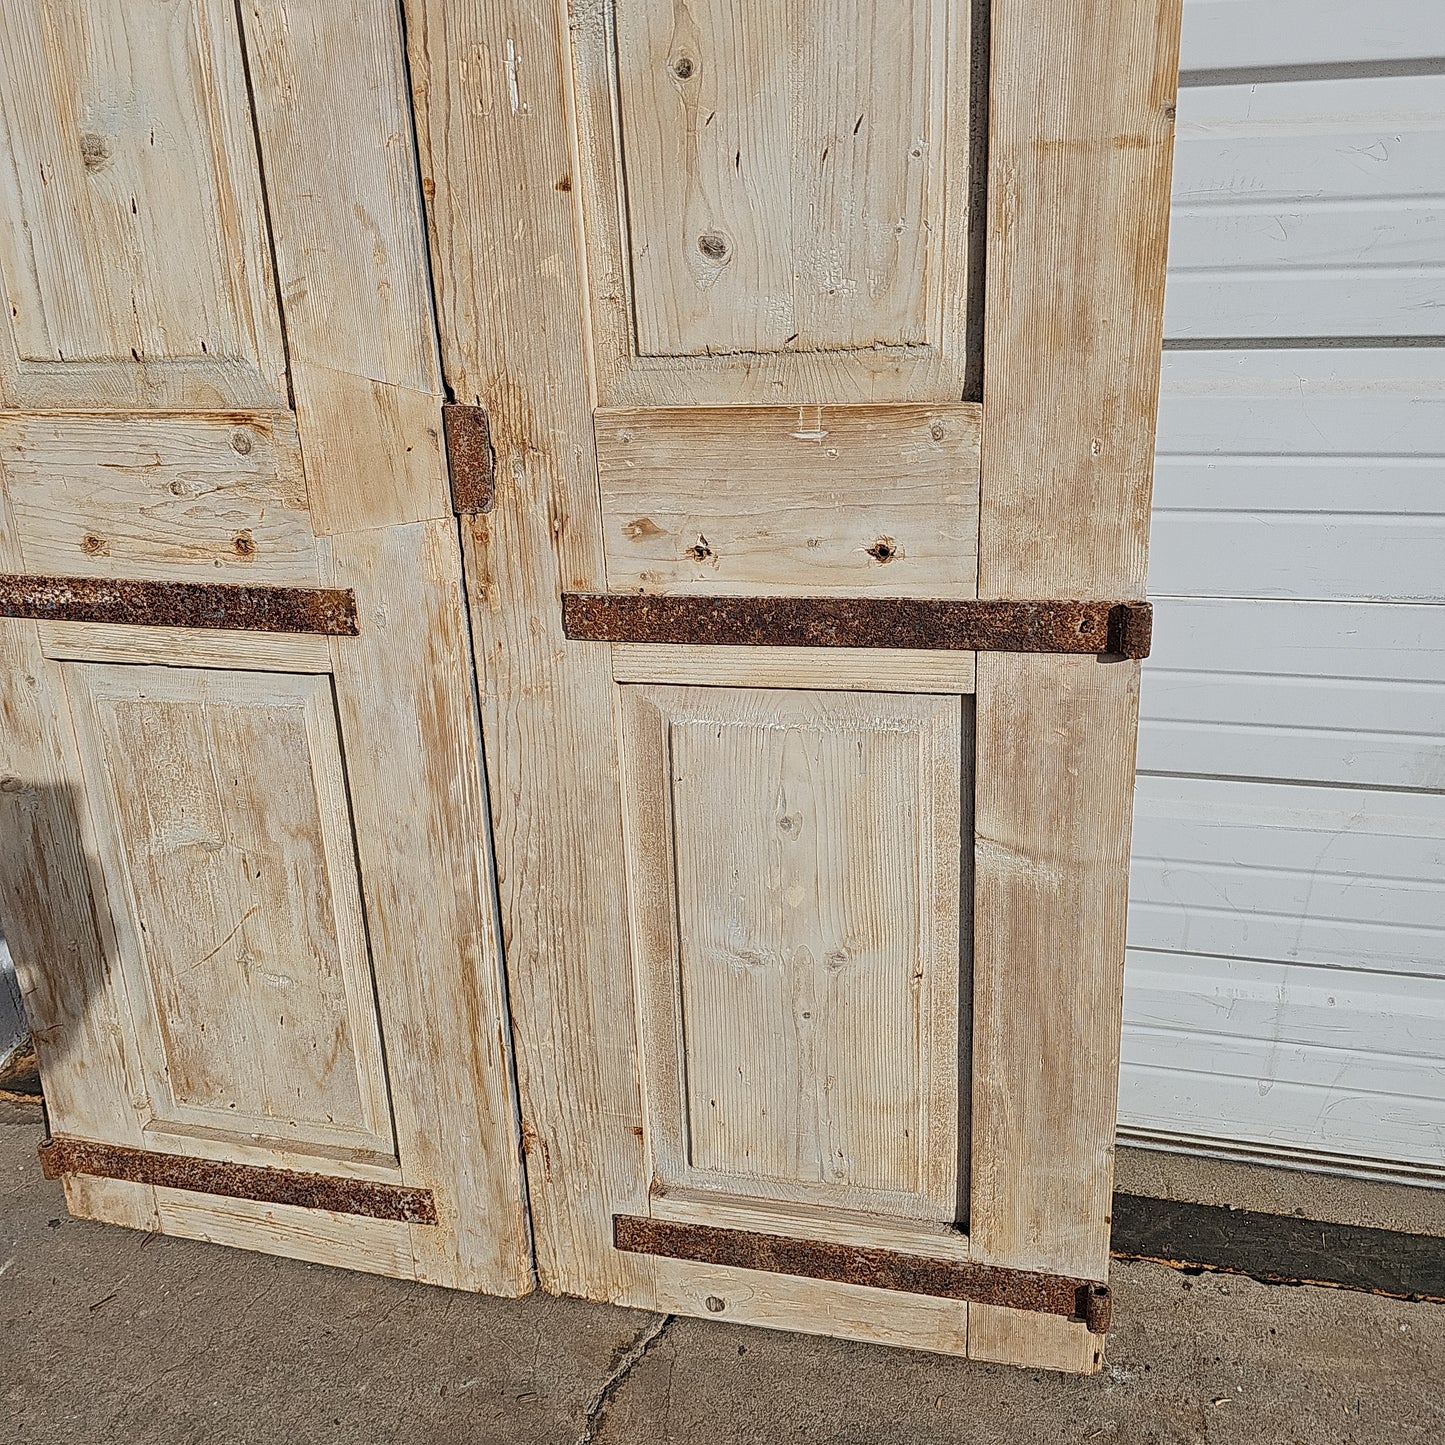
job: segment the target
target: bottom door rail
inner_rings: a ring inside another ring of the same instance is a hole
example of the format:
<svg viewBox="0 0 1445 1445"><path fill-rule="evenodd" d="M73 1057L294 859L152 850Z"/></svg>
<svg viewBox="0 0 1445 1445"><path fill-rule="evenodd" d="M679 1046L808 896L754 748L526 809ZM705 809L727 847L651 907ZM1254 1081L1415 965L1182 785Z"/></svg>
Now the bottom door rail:
<svg viewBox="0 0 1445 1445"><path fill-rule="evenodd" d="M623 1251L884 1289L1061 1316L1084 1323L1090 1333L1108 1333L1112 1298L1107 1283L964 1261L934 1259L891 1251L627 1215L613 1216L615 1246Z"/></svg>

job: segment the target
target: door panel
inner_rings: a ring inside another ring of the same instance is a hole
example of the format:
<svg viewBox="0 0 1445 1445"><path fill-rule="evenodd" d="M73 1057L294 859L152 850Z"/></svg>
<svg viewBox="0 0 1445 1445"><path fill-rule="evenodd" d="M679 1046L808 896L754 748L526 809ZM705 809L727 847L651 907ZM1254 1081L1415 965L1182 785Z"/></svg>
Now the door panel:
<svg viewBox="0 0 1445 1445"><path fill-rule="evenodd" d="M6 128L5 185L6 225L0 228L0 256L11 313L11 340L4 366L6 391L25 406L188 408L284 405L286 383L272 265L234 6L222 0L164 0L139 7L124 0L31 0L0 35L0 108Z"/></svg>
<svg viewBox="0 0 1445 1445"><path fill-rule="evenodd" d="M962 719L960 698L631 686L620 694L631 910L639 994L652 1178L660 1191L674 1186L954 1222L959 1212L961 1130L958 1056L960 1001L967 998L960 918Z"/></svg>
<svg viewBox="0 0 1445 1445"><path fill-rule="evenodd" d="M330 681L316 677L68 664L64 671L91 801L101 869L115 880L115 945L149 1098L148 1130L193 1128L286 1146L294 1153L348 1149L394 1156L394 1142Z"/></svg>
<svg viewBox="0 0 1445 1445"><path fill-rule="evenodd" d="M546 1288L629 1304L1078 1370L1101 1363L1113 1102L1137 661L1119 657L932 650L942 630L856 632L887 647L773 647L761 630L780 617L821 634L804 599L858 598L849 615L898 619L900 599L1048 601L1125 601L1142 591L1178 7L1149 0L991 0L991 5L795 6L764 0L572 5L560 0L407 0L408 36L448 378L458 398L487 408L498 466L495 511L466 524L464 545L479 663L538 1268ZM636 631L564 627L563 596L665 593ZM713 645L722 599L746 646Z"/></svg>
<svg viewBox="0 0 1445 1445"><path fill-rule="evenodd" d="M437 362L398 13L389 0L296 0L34 3L8 14L0 38L0 104L11 145L0 165L0 265L7 295L0 450L0 565L12 614L0 620L0 902L38 1042L50 1113L72 1210L81 1215L513 1295L531 1281L457 529L449 504ZM355 632L266 630L268 590L320 587L348 594ZM56 598L55 577L81 579L130 602L120 624ZM317 1175L332 1193L307 1204Z"/></svg>
<svg viewBox="0 0 1445 1445"><path fill-rule="evenodd" d="M973 161L979 133L970 123L973 47L971 8L934 0L889 5L763 0L683 6L661 0L622 5L609 2L578 11L571 29L582 203L598 400L604 406L845 403L884 400L955 401L966 393L971 367Z"/></svg>

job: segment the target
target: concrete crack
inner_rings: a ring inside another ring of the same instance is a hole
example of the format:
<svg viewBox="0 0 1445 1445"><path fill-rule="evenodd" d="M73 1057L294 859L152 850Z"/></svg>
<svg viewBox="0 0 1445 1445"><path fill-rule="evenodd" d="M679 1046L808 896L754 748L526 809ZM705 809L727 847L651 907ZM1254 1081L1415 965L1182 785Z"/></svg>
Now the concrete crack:
<svg viewBox="0 0 1445 1445"><path fill-rule="evenodd" d="M622 1384L633 1369L665 1334L676 1317L672 1315L656 1316L637 1336L589 1402L585 1415L583 1432L578 1438L577 1445L594 1445L603 1423L608 1406Z"/></svg>

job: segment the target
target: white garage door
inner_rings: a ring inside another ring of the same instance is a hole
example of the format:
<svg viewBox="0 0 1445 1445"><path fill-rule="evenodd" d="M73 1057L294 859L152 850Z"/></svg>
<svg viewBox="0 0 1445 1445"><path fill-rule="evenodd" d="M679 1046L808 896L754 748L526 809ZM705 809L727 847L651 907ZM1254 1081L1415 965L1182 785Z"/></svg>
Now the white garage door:
<svg viewBox="0 0 1445 1445"><path fill-rule="evenodd" d="M1228 1151L1445 1180L1445 73L1445 5L1439 0L1379 0L1370 6L1311 0L1187 0L1150 588L1157 604L1155 654L1145 669L1120 1111L1124 1139L1221 1147Z"/></svg>

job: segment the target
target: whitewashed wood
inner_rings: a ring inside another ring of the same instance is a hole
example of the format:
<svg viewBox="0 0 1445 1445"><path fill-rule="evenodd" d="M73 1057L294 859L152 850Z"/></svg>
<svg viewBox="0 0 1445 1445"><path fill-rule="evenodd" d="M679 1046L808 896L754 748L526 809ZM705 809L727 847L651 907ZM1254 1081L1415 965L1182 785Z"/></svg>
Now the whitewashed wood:
<svg viewBox="0 0 1445 1445"><path fill-rule="evenodd" d="M1181 65L1186 72L1226 69L1248 71L1280 66L1357 65L1445 58L1445 33L1432 0L1375 0L1364 6L1357 0L1184 0Z"/></svg>
<svg viewBox="0 0 1445 1445"><path fill-rule="evenodd" d="M932 166L916 164L943 132L947 91L941 82L947 7L930 0L907 0L884 15L868 4L709 4L681 14L664 0L644 0L612 12L617 48L616 107L626 182L626 214L639 354L658 355L833 350L937 343L939 269L928 265L932 239L944 229L944 189ZM717 237L720 256L702 250L706 237Z"/></svg>
<svg viewBox="0 0 1445 1445"><path fill-rule="evenodd" d="M961 709L957 699L646 687L622 691L628 870L653 1175L663 1183L866 1209L952 1222L960 1206L959 1036L967 1028L960 859L963 838Z"/></svg>
<svg viewBox="0 0 1445 1445"><path fill-rule="evenodd" d="M108 934L106 896L94 894L89 873L82 771L62 679L41 655L35 623L0 619L0 708L6 723L0 730L0 916L44 1076L48 1111L54 1127L135 1146L142 1145L140 1122L130 1101L139 1090L132 1049L110 981L114 954ZM104 1217L139 1228L154 1228L154 1193L139 1185L105 1214L111 1196L82 1188L67 1194L82 1217ZM18 572L20 563L4 489L0 487L0 569Z"/></svg>
<svg viewBox="0 0 1445 1445"><path fill-rule="evenodd" d="M917 1295L664 1259L654 1261L656 1309L668 1313L851 1340L962 1357L967 1352L969 1320L982 1307Z"/></svg>
<svg viewBox="0 0 1445 1445"><path fill-rule="evenodd" d="M748 4L727 0L675 11L659 0L626 5L591 0L570 10L578 132L579 199L584 213L597 396L602 405L696 405L958 399L968 371L971 31L970 10L938 0L909 0L884 12L867 3ZM518 96L512 112L525 117L528 103Z"/></svg>
<svg viewBox="0 0 1445 1445"><path fill-rule="evenodd" d="M362 635L341 640L249 638L173 630L143 641L136 630L47 626L43 644L91 662L46 663L35 624L4 624L30 695L14 754L22 823L4 869L6 922L31 957L25 967L44 1048L54 1127L87 1137L137 1144L150 1107L130 1056L146 1026L145 990L124 990L109 898L143 862L112 846L92 870L93 896L72 878L84 854L100 860L100 844L83 836L87 811L105 813L104 778L65 761L74 740L58 678L155 674L158 689L182 687L199 662L234 667L232 691L274 694L266 726L188 752L184 727L127 747L125 766L157 794L184 778L196 755L246 754L216 785L260 794L276 835L251 850L297 864L272 893L296 888L304 905L245 920L248 931L296 923L303 947L366 957L355 879L358 866L376 972L346 1000L382 1014L391 1099L365 1105L386 1140L356 1145L356 1102L325 1097L331 1140L274 1139L269 1120L226 1149L224 1126L170 1121L149 1137L187 1153L261 1161L293 1167L367 1171L400 1152L400 1177L435 1194L439 1225L355 1230L359 1263L431 1282L517 1294L531 1285L496 931L489 890L480 759L455 524L448 505L436 360L399 14L391 0L246 5L161 0L144 7L103 4L66 11L69 26L86 26L113 80L145 45L147 76L200 53L199 91L218 111L158 145L214 155L217 170L237 169L231 207L259 201L265 174L293 375L256 398L239 385L218 389L200 362L59 363L6 399L94 414L92 476L104 476L111 428L141 463L159 443L185 480L184 437L218 439L222 423L296 434L284 384L294 380L309 519L304 575L357 591ZM249 222L228 212L196 231L192 206L144 257L110 246L123 286L176 284L155 306L180 305ZM113 524L109 550L163 580L197 570L184 527L142 521L143 485L128 471L124 486L87 490L86 505ZM230 1207L215 1216L227 1240L345 1262L348 1220L302 1223ZM264 528L304 522L294 456L272 502L250 490L263 570L276 540ZM75 1203L96 1217L155 1227L153 1193L73 1185ZM171 923L204 916L203 900L157 885ZM43 86L26 96L66 146L64 106ZM205 550L225 511L200 510L196 541L202 575L216 575ZM192 999L191 1026L225 1021L228 995ZM161 1227L198 1231L208 1206L197 1197L180 1216L162 1211ZM350 889L352 918L325 919L326 890ZM257 1029L247 1047L285 1056L285 1037ZM308 797L330 825L310 833L286 812L305 811ZM32 510L53 523L45 478L35 474ZM265 1068L252 1093L285 1086L285 1067ZM267 268L262 292L276 339L276 287ZM138 93L121 119L138 127L149 103ZM354 1041L332 1031L338 1074ZM58 70L65 85L89 73L79 58ZM305 698L309 743L287 709ZM39 32L18 27L3 34L17 45ZM216 1095L216 1112L253 1101ZM248 1081L227 1080L226 1095L243 1096ZM73 414L54 420L74 440ZM330 759L307 776L307 755ZM53 854L38 871L26 853ZM70 1057L82 1037L91 1058ZM313 531L328 534L318 560Z"/></svg>
<svg viewBox="0 0 1445 1445"><path fill-rule="evenodd" d="M1445 359L1432 348L1354 350L1172 352L1165 355L1156 477L1151 593L1168 595L1440 601L1445 598L1438 561L1445 539L1438 498L1445 476Z"/></svg>
<svg viewBox="0 0 1445 1445"><path fill-rule="evenodd" d="M766 647L701 644L618 644L612 644L612 675L617 682L678 683L703 686L774 687L882 692L971 694L974 689L976 654L909 649Z"/></svg>
<svg viewBox="0 0 1445 1445"><path fill-rule="evenodd" d="M143 5L107 0L81 6L39 0L13 10L0 33L0 116L6 136L0 171L0 269L6 277L8 342L0 345L0 383L11 406L273 408L285 405L284 365L267 231L234 8L223 0L159 0Z"/></svg>
<svg viewBox="0 0 1445 1445"><path fill-rule="evenodd" d="M972 404L946 406L804 407L711 407L696 409L599 411L596 426L604 547L609 586L620 591L718 593L975 596L976 582L979 409Z"/></svg>
<svg viewBox="0 0 1445 1445"><path fill-rule="evenodd" d="M101 856L98 870L117 890L113 912L122 974L149 1096L148 1122L226 1130L304 1153L309 1143L392 1152L393 1136L330 686L325 678L270 678L262 674L70 664L64 668Z"/></svg>
<svg viewBox="0 0 1445 1445"><path fill-rule="evenodd" d="M325 636L316 634L290 634L173 628L123 624L58 622L37 624L41 653L51 659L300 673L328 673L332 668L330 644Z"/></svg>
<svg viewBox="0 0 1445 1445"><path fill-rule="evenodd" d="M532 1287L498 928L490 876L492 868L455 523L450 518L327 538L322 547L326 583L357 592L360 636L332 639L337 706L376 981L403 1177L407 1183L433 1190L440 1223L412 1229L417 1279L510 1296Z"/></svg>
<svg viewBox="0 0 1445 1445"><path fill-rule="evenodd" d="M258 133L263 153L296 411L305 453L315 531L321 535L450 515L439 415L442 392L418 199L407 82L397 8L374 0L260 0L242 6ZM314 182L318 165L326 168L325 185Z"/></svg>
<svg viewBox="0 0 1445 1445"><path fill-rule="evenodd" d="M294 422L290 416L128 418L13 414L0 418L0 464L26 571L49 574L281 585L315 586L318 571Z"/></svg>
<svg viewBox="0 0 1445 1445"><path fill-rule="evenodd" d="M442 344L448 380L459 400L486 403L497 460L497 509L466 523L463 534L491 802L533 1236L539 1280L548 1290L653 1307L652 1263L611 1248L612 1213L647 1210L626 920L616 874L622 846L608 645L567 643L562 635L559 594L564 588L605 589L596 508L595 454L578 308L574 195L557 187L574 169L559 83L565 72L560 9L554 0L486 0L463 8L438 0L408 5L407 31L424 189L428 193Z"/></svg>
<svg viewBox="0 0 1445 1445"><path fill-rule="evenodd" d="M1142 593L1146 560L1179 20L1177 3L993 0L990 11L989 215L980 530L979 596L1124 596ZM1131 785L1140 674L1136 663L981 652L977 672L973 1110L970 1240L982 1261L1107 1278ZM1098 1369L1102 1350L1082 1327L976 1304L968 1314L971 1357L1082 1370Z"/></svg>
<svg viewBox="0 0 1445 1445"><path fill-rule="evenodd" d="M1165 322L1165 334L1176 342L1199 337L1440 336L1445 298L1445 210L1439 154L1445 145L1445 75L1185 88L1180 94Z"/></svg>

